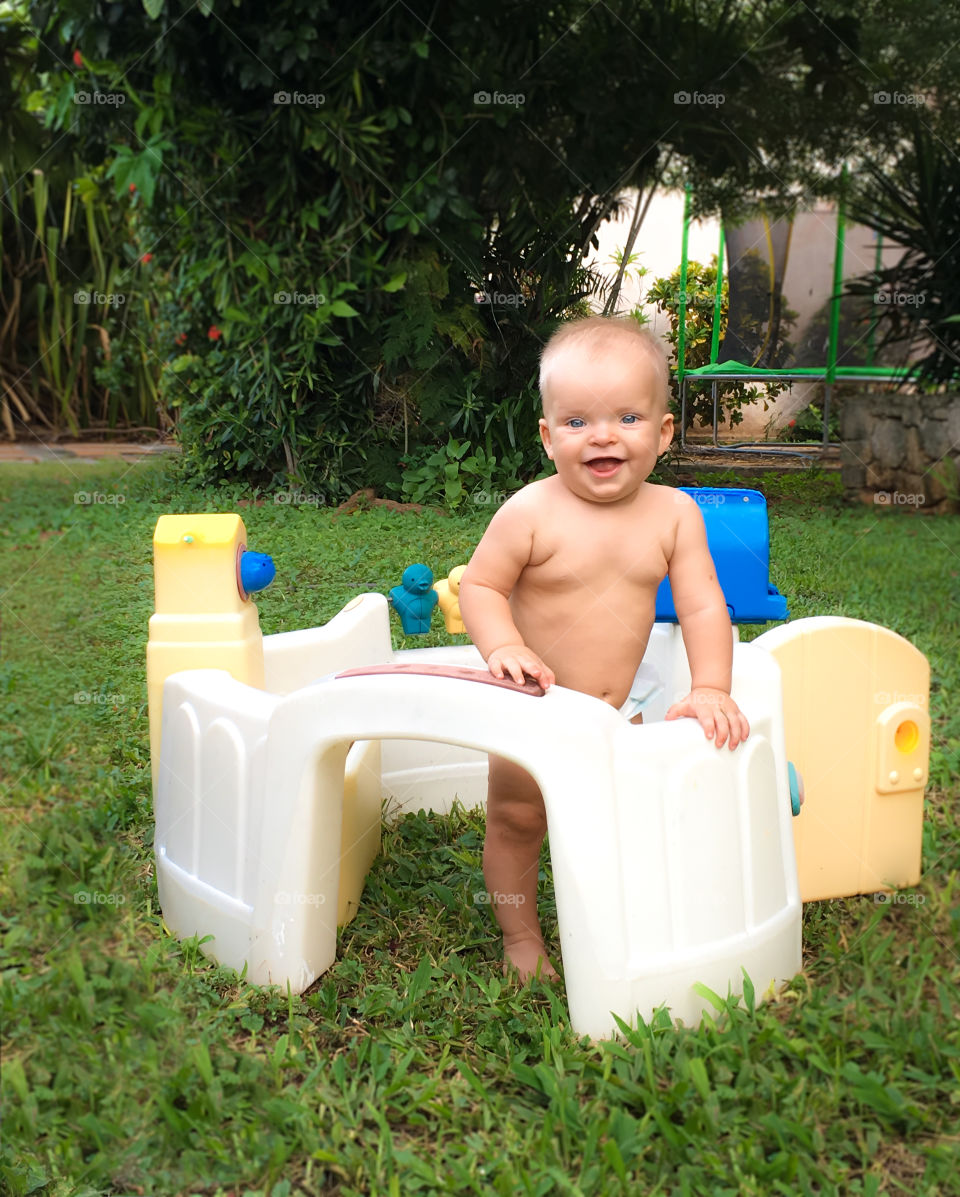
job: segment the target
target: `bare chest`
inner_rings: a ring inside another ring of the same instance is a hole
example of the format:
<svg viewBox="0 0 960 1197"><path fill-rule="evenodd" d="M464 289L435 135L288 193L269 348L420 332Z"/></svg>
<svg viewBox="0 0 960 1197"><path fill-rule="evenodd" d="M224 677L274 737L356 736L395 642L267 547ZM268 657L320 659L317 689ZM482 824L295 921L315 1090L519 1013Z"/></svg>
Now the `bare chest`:
<svg viewBox="0 0 960 1197"><path fill-rule="evenodd" d="M631 590L655 590L666 573L668 564L665 546L656 522L613 512L605 519L582 519L573 511L564 511L558 522L538 531L524 581L538 589L563 592L574 590L608 591L612 588Z"/></svg>

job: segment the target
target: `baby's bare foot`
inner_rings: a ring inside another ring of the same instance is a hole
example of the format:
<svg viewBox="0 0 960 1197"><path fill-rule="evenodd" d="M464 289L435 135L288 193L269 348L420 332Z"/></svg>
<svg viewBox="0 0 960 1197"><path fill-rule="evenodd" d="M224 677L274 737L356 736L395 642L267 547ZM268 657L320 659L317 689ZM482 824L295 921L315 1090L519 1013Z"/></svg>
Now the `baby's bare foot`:
<svg viewBox="0 0 960 1197"><path fill-rule="evenodd" d="M510 942L504 941L504 958L503 972L506 977L511 970L515 970L521 982L525 983L534 977L546 982L558 979L558 975L548 958L545 946L541 940L535 937L527 936Z"/></svg>

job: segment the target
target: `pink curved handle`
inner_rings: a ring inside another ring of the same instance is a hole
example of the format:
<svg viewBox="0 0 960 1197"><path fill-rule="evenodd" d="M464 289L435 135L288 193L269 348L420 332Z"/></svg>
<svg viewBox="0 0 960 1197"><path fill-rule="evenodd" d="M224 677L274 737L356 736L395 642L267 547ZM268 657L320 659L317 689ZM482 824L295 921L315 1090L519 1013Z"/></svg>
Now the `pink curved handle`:
<svg viewBox="0 0 960 1197"><path fill-rule="evenodd" d="M498 679L485 670L470 667L408 663L399 663L354 668L335 674L336 678L376 675L416 675L445 677L492 685L541 698L545 692L542 686L534 679L528 677L521 685L508 678Z"/></svg>

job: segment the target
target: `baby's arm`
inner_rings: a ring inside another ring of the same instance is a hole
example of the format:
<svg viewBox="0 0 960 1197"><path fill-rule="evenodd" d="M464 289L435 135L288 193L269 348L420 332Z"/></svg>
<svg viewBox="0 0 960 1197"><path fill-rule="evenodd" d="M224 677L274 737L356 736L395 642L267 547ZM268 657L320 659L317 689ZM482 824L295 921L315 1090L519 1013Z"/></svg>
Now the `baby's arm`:
<svg viewBox="0 0 960 1197"><path fill-rule="evenodd" d="M668 563L671 588L691 671L691 690L688 696L671 707L665 716L668 720L686 716L697 718L708 738L714 738L718 748L728 741L731 750L749 735L749 724L730 695L732 672L732 634L725 599L716 577L708 546L702 517L694 501L678 491L677 496L680 507L674 550Z"/></svg>
<svg viewBox="0 0 960 1197"><path fill-rule="evenodd" d="M459 597L462 618L468 632L495 677L502 678L506 672L518 683L522 683L525 674L536 679L546 689L556 681L554 674L537 655L525 645L512 617L508 599L523 569L530 561L533 542L532 526L521 505L515 501L509 502L496 513L476 549L460 582Z"/></svg>

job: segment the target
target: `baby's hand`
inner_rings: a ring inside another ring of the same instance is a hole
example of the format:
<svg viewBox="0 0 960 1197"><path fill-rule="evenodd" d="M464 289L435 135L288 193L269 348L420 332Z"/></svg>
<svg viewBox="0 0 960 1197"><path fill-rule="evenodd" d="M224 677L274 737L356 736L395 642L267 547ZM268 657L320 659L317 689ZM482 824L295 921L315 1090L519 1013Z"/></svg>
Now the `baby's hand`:
<svg viewBox="0 0 960 1197"><path fill-rule="evenodd" d="M525 674L537 680L545 691L555 682L555 675L538 656L523 644L502 646L491 653L486 661L490 672L497 678L503 678L506 672L518 685L523 683Z"/></svg>
<svg viewBox="0 0 960 1197"><path fill-rule="evenodd" d="M694 687L684 699L672 705L665 715L666 721L688 716L698 719L708 739L714 739L716 747L720 748L728 741L731 750L748 737L750 729L748 722L731 696L724 691L706 687Z"/></svg>

